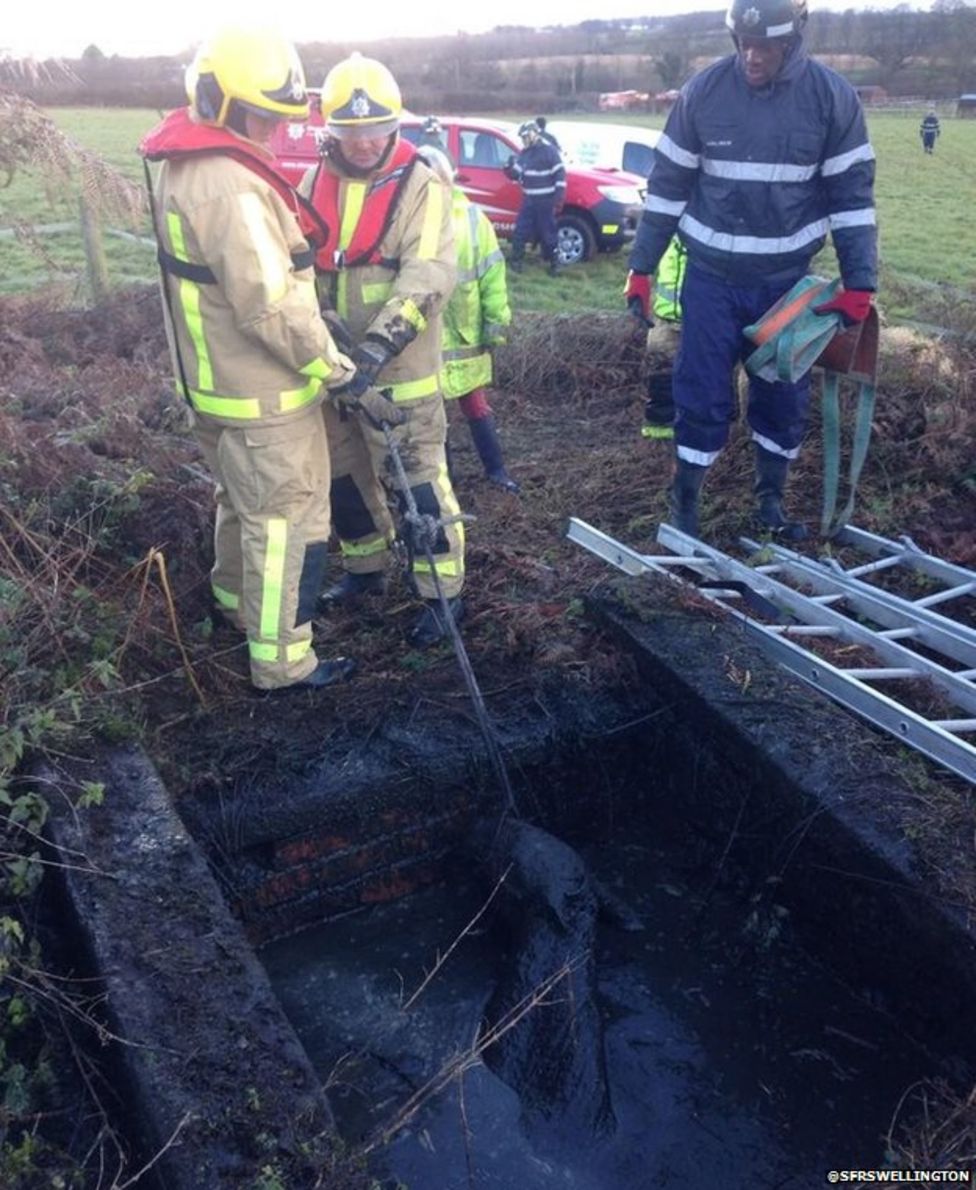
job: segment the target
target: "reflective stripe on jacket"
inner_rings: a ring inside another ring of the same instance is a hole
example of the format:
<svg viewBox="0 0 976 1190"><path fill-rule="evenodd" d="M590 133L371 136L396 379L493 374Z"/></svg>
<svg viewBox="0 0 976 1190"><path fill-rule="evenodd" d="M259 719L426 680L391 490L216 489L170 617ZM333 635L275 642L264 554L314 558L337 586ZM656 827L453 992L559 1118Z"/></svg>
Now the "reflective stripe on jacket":
<svg viewBox="0 0 976 1190"><path fill-rule="evenodd" d="M460 189L454 188L452 210L457 268L457 285L444 312L442 390L446 398L461 397L492 382L492 360L489 348L505 341L505 330L511 322L511 312L508 301L504 258L491 222L477 205L471 203Z"/></svg>
<svg viewBox="0 0 976 1190"><path fill-rule="evenodd" d="M194 143L194 127L184 110L171 114L139 147L148 159L161 161L154 187L154 202L161 251L175 262L163 275L167 332L177 378L195 412L228 425L288 421L322 398L322 386L341 384L353 373L349 359L339 353L318 312L311 262L296 268L307 249L284 179L268 178L275 161L258 145L219 129L206 129L232 139L226 153L216 141L208 151L181 151L183 130L187 147ZM249 156L263 167L251 168Z"/></svg>
<svg viewBox="0 0 976 1190"><path fill-rule="evenodd" d="M360 343L368 334L379 338L399 351L379 374L377 386L392 389L393 400L408 401L439 394L441 311L455 284L454 250L449 191L421 160L414 163L393 204L387 204L383 186L376 186L376 179L353 178L343 173L339 163L327 157L319 168L332 173L338 184L337 209L339 233L336 250L342 252L354 242L359 221L365 217L373 224L371 208L377 201L383 205L385 229L376 248L381 263L355 263L319 277L320 296L343 318L355 342ZM314 168L303 179L299 191L309 197L315 176Z"/></svg>
<svg viewBox="0 0 976 1190"><path fill-rule="evenodd" d="M737 54L708 67L685 84L655 149L644 212L629 264L638 273L652 273L676 229L685 243L692 263L735 284L753 284L802 274L830 231L846 288L875 290L877 281L876 221L873 197L874 159L858 95L846 80L807 56L798 43L775 79L767 87L749 87Z"/></svg>
<svg viewBox="0 0 976 1190"><path fill-rule="evenodd" d="M561 201L565 191L566 181L564 165L557 148L538 138L534 143L523 149L507 172L514 180L520 183L526 198L550 198L556 201Z"/></svg>

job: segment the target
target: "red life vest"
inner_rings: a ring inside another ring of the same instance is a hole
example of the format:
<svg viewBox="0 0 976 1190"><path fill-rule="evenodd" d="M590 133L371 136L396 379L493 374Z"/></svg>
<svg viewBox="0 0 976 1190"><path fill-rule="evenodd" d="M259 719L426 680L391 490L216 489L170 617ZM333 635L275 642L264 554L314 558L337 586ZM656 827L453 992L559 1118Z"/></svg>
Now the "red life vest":
<svg viewBox="0 0 976 1190"><path fill-rule="evenodd" d="M362 211L349 244L341 251L338 247L338 234L328 234L325 242L316 241L315 267L319 272L335 272L364 265L379 264L394 270L399 267L399 261L383 257L379 250L379 245L393 220L400 197L418 159L415 147L401 137L387 166L373 178L364 181L368 188ZM340 186L344 180L320 164L314 176L310 202L314 214L329 232L341 228L341 214L338 203Z"/></svg>
<svg viewBox="0 0 976 1190"><path fill-rule="evenodd" d="M142 139L138 150L144 158L152 161L218 154L230 157L262 178L274 189L294 214L303 234L315 247L329 239L329 230L279 171L275 163L255 145L224 128L195 122L190 117L189 109L185 107L174 111ZM167 270L203 283L214 283L215 277L206 266L188 266L160 248L159 255L160 264ZM292 256L296 268L307 268L312 264L313 250Z"/></svg>

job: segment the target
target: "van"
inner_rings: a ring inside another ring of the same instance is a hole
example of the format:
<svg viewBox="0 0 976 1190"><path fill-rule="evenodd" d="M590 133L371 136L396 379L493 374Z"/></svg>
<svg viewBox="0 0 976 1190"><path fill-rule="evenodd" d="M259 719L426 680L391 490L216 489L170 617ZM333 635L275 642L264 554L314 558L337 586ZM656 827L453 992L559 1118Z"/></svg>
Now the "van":
<svg viewBox="0 0 976 1190"><path fill-rule="evenodd" d="M568 163L588 168L619 169L646 179L650 171L654 148L661 134L656 130L635 126L611 123L566 121L547 121L546 131L555 137Z"/></svg>

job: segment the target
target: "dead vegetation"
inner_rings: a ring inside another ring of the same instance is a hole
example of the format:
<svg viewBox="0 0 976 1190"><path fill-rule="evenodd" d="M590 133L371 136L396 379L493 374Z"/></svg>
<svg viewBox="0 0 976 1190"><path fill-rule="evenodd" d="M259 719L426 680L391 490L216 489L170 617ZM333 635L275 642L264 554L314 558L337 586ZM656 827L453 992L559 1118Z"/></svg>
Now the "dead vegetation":
<svg viewBox="0 0 976 1190"><path fill-rule="evenodd" d="M243 648L234 637L213 636L208 621L212 486L174 395L156 291L150 288L122 292L97 311L60 311L37 299L7 299L0 308L0 713L0 771L5 777L34 746L84 750L86 738L142 738L175 793L207 787L224 791L265 766L301 766L344 733L361 732L396 710L418 717L468 715L467 696L448 649L431 656L410 653L403 638L415 607L402 581L381 607L318 622L320 652L349 652L361 659L361 677L338 697L325 692L314 724L270 706L254 718ZM650 550L670 472L670 448L640 439L642 344L628 319L590 314L525 318L498 360L500 388L494 403L511 470L524 486L519 499L486 485L461 417L453 417L451 430L462 506L478 518L469 531L466 643L490 710L552 681L607 687L631 680L631 664L585 620L580 597L608 574L603 564L563 540L566 518L577 515L632 545ZM975 360L958 339L941 347L908 332L886 332L873 447L861 484L856 522L877 533L910 533L919 545L963 565L976 566ZM935 888L972 915L976 906L973 809L969 790L932 777L919 763L911 819L905 823ZM893 1148L904 1162L976 1152L976 1112L972 1100L929 1089L919 1112L905 1105ZM751 526L752 449L741 421L706 485L703 521L711 541L729 549ZM791 509L813 523L819 521L822 461L816 424L791 479Z"/></svg>

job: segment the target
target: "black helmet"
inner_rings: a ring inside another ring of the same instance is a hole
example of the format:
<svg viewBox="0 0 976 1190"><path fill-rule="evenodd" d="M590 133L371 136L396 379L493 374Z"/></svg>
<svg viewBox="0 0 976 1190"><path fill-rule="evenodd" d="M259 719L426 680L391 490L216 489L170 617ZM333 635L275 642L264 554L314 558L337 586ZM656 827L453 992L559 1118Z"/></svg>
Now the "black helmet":
<svg viewBox="0 0 976 1190"><path fill-rule="evenodd" d="M422 126L422 132L431 135L440 135L442 131L442 126L440 120L435 115L428 115L424 120Z"/></svg>
<svg viewBox="0 0 976 1190"><path fill-rule="evenodd" d="M518 130L518 135L521 140L530 144L538 138L540 130L538 124L533 120L522 122Z"/></svg>
<svg viewBox="0 0 976 1190"><path fill-rule="evenodd" d="M731 0L726 16L726 24L734 38L745 37L768 39L800 35L807 19L807 0Z"/></svg>

